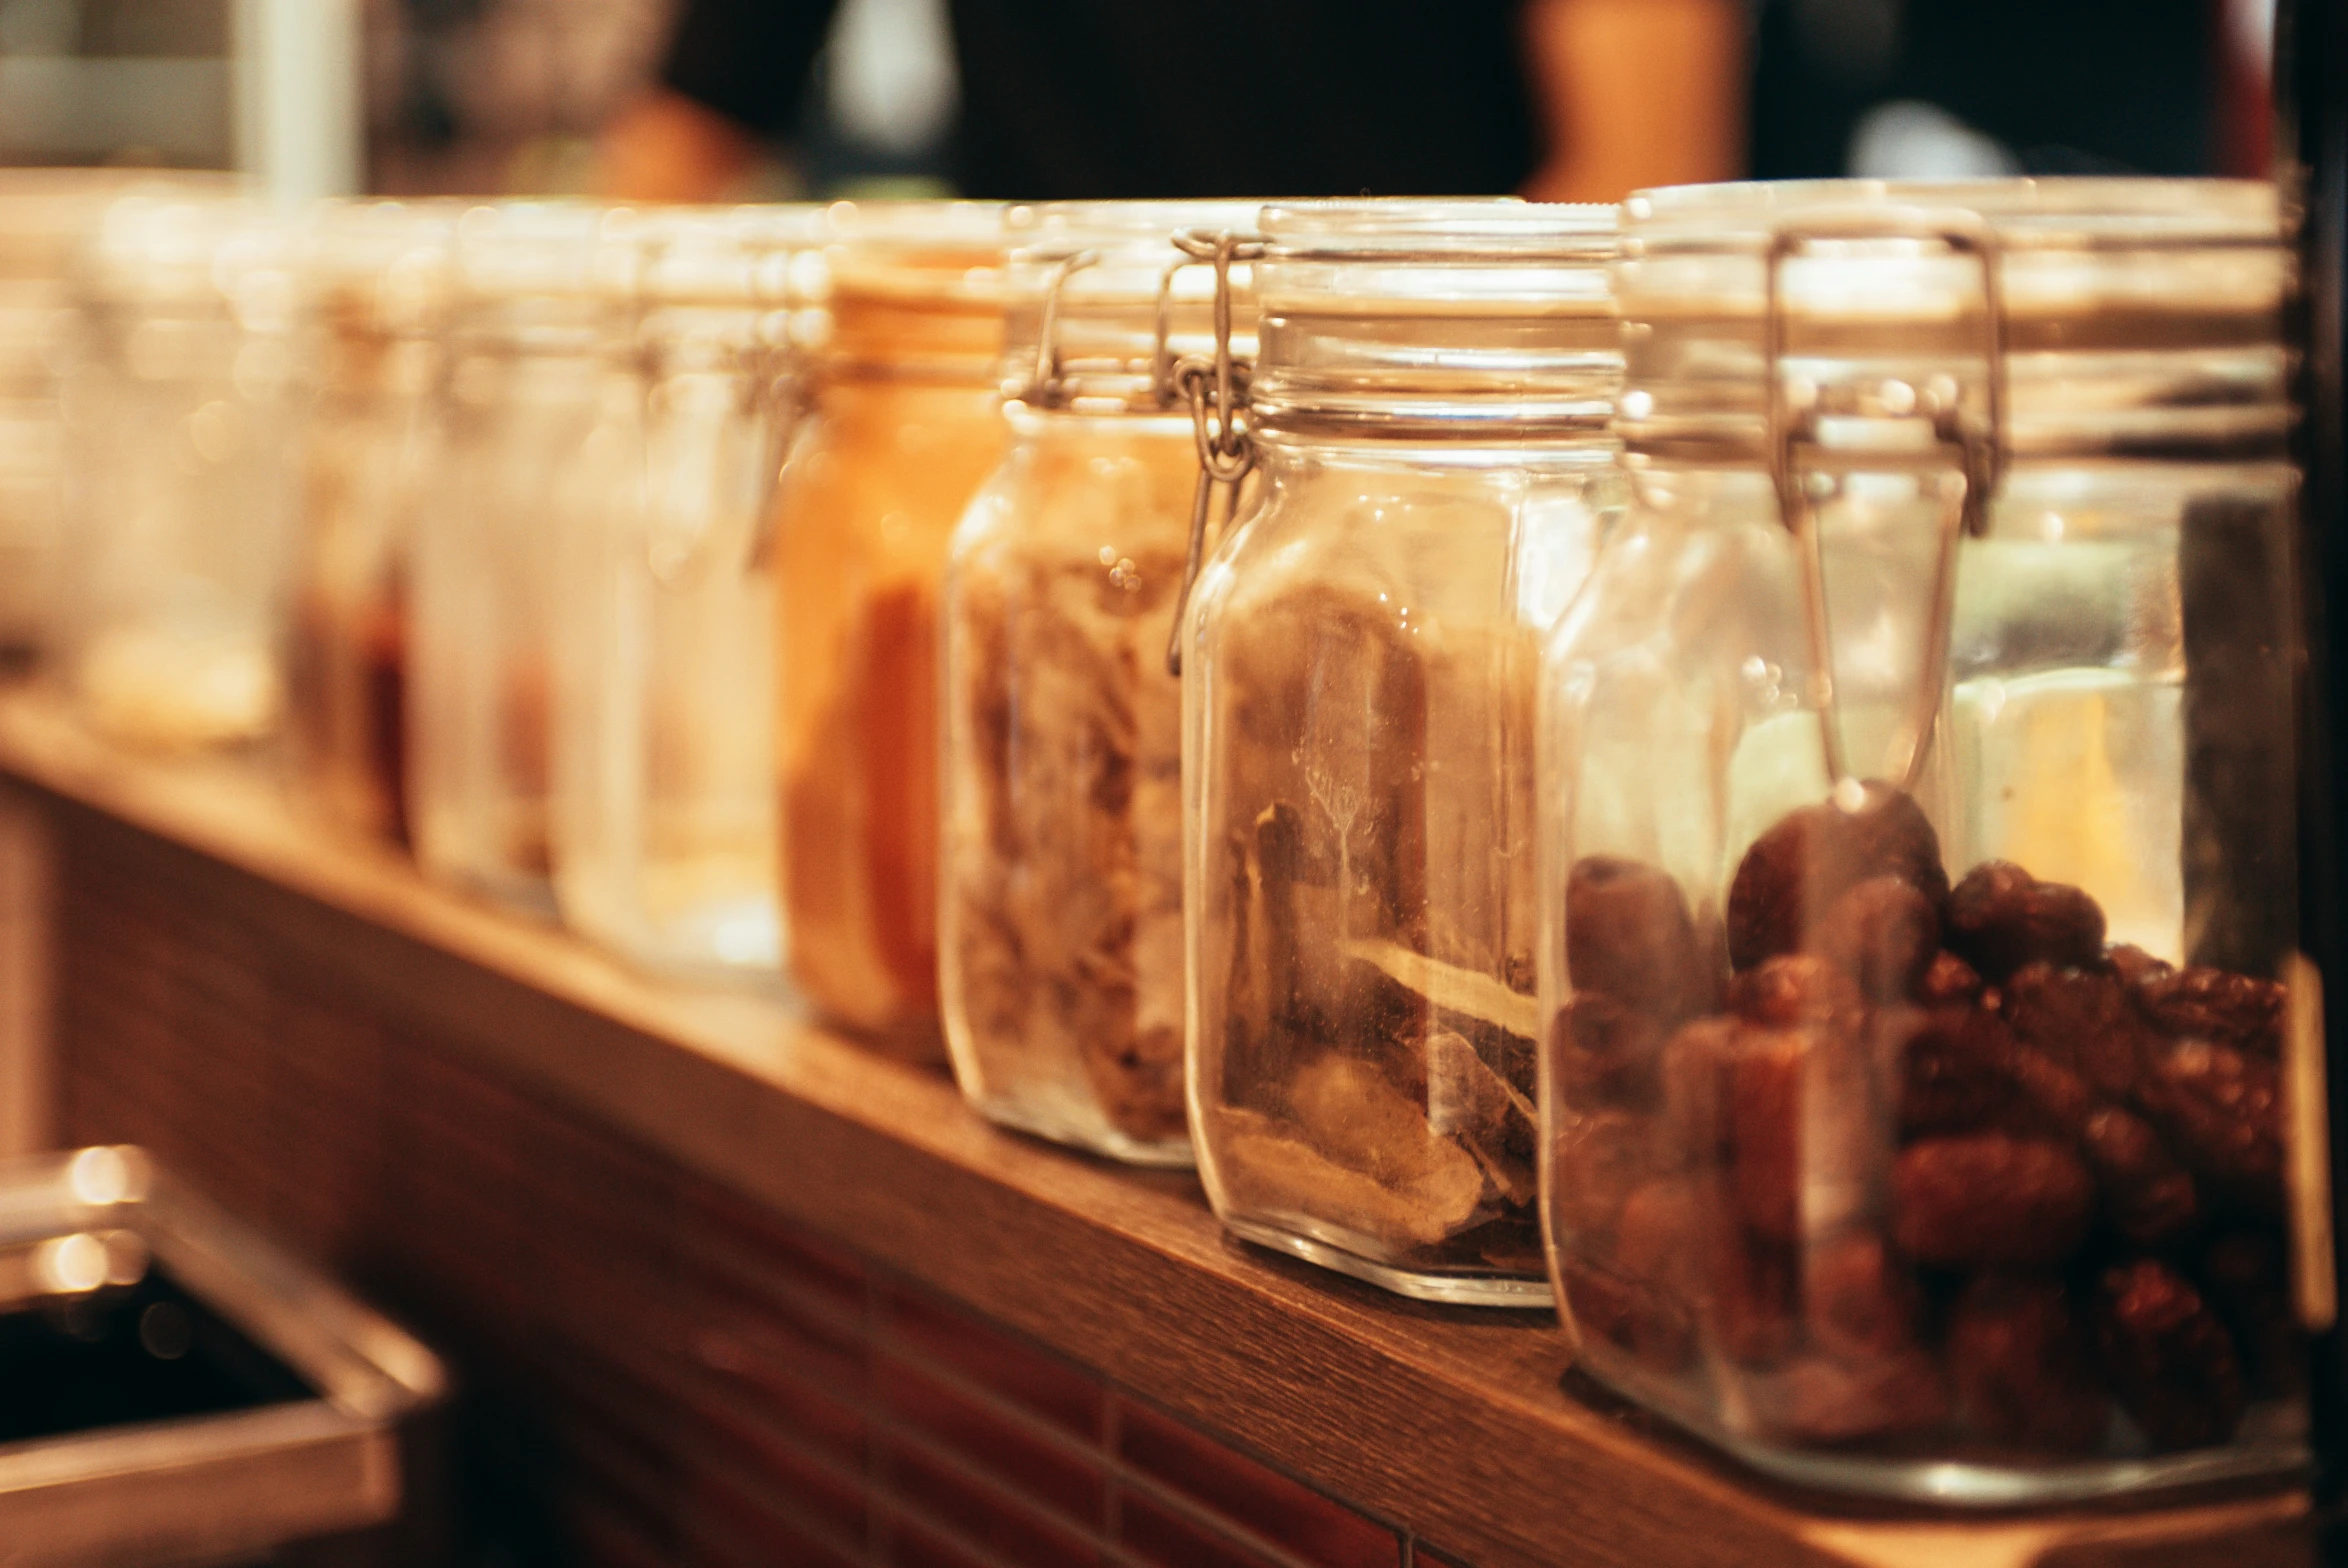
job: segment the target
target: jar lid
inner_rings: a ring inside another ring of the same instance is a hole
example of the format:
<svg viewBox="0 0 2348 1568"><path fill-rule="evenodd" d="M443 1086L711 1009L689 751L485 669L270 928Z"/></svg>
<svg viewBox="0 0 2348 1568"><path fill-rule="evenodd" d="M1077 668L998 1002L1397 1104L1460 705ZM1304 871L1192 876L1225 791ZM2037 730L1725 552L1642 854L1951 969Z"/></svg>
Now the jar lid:
<svg viewBox="0 0 2348 1568"><path fill-rule="evenodd" d="M1630 200L1615 287L1625 320L1627 367L1619 428L1633 457L1711 464L1761 464L1772 454L1772 382L1779 426L1798 408L1808 449L1822 458L1905 447L1933 409L1994 436L1999 462L2095 456L2206 460L2280 455L2289 421L2282 311L2290 278L2274 187L2258 182L2097 178L1928 183L1827 181L1687 187L1641 193Z"/></svg>
<svg viewBox="0 0 2348 1568"><path fill-rule="evenodd" d="M1000 373L1003 395L1033 407L1096 413L1169 411L1178 406L1169 381L1174 364L1186 355L1210 359L1215 351L1215 275L1213 265L1186 254L1175 242L1178 234L1252 234L1260 208L1252 201L1171 200L1055 203L1014 210L1008 227L1019 247L1010 254L1004 352ZM1249 264L1232 266L1230 354L1239 365L1252 360L1255 346L1255 308Z"/></svg>
<svg viewBox="0 0 2348 1568"><path fill-rule="evenodd" d="M1259 348L1249 405L1258 428L1353 427L1372 433L1409 436L1424 429L1585 437L1604 432L1622 368L1608 269L1618 246L1614 207L1493 201L1332 201L1273 205L1260 215L1264 250L1253 275L1260 313Z"/></svg>
<svg viewBox="0 0 2348 1568"><path fill-rule="evenodd" d="M826 213L833 241L824 252L831 320L822 369L831 377L868 376L990 384L1001 351L1004 308L1007 300L1008 208L992 203L930 201L836 202Z"/></svg>
<svg viewBox="0 0 2348 1568"><path fill-rule="evenodd" d="M645 211L633 231L614 241L633 246L633 288L637 300L655 304L773 306L807 302L807 272L794 265L802 255L820 252L833 236L825 207L813 204L776 204L734 207L673 207Z"/></svg>

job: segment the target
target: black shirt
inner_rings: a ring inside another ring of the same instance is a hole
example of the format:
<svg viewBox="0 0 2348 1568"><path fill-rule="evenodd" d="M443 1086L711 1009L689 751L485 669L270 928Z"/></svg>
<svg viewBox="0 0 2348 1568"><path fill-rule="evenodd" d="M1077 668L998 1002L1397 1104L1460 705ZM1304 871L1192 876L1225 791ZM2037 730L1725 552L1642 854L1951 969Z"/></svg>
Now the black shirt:
<svg viewBox="0 0 2348 1568"><path fill-rule="evenodd" d="M950 0L962 95L954 168L965 195L999 199L1087 199L1224 195L1497 194L1513 190L1533 170L1540 147L1520 39L1519 0L1251 0L1247 5L1144 0ZM661 75L666 84L766 136L795 126L809 71L838 0L687 0Z"/></svg>

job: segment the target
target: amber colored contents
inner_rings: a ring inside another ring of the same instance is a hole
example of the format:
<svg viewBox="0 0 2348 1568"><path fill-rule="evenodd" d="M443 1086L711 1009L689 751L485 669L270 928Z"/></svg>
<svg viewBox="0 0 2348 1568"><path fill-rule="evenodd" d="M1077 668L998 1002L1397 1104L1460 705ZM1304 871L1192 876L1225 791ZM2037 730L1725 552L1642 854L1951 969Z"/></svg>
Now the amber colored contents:
<svg viewBox="0 0 2348 1568"><path fill-rule="evenodd" d="M794 977L819 1010L838 1022L936 1054L936 601L953 530L967 502L1002 454L1006 433L991 389L981 384L849 378L835 379L821 392L816 431L786 473L778 518L777 559L781 620L779 686L784 888Z"/></svg>
<svg viewBox="0 0 2348 1568"><path fill-rule="evenodd" d="M295 618L290 661L289 713L300 767L308 785L339 824L357 831L379 835L405 846L409 843L405 705L407 642L404 596L394 589L372 604L357 608L331 606L316 600L305 603Z"/></svg>

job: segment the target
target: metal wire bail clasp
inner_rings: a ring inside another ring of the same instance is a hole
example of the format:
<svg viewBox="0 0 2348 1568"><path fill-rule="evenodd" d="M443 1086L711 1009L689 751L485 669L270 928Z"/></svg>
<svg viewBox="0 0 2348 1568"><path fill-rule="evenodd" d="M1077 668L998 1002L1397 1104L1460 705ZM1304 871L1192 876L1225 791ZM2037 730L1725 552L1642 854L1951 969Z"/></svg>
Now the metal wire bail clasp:
<svg viewBox="0 0 2348 1568"><path fill-rule="evenodd" d="M1235 261L1253 261L1263 254L1262 240L1225 231L1197 230L1176 234L1172 241L1187 259L1168 267L1159 290L1155 363L1160 404L1188 403L1200 465L1194 499L1186 562L1167 650L1167 671L1178 678L1182 671L1181 647L1189 600L1200 568L1213 497L1218 487L1226 493L1226 523L1237 506L1239 486L1255 463L1255 448L1244 421L1246 366L1235 364L1231 351L1232 313L1230 270ZM1213 358L1172 354L1172 288L1176 273L1188 264L1210 264L1214 270L1213 321Z"/></svg>
<svg viewBox="0 0 2348 1568"><path fill-rule="evenodd" d="M1764 348L1767 406L1767 458L1783 521L1797 542L1813 688L1809 695L1819 715L1823 760L1838 801L1857 802L1861 783L1849 767L1840 724L1822 545L1805 456L1826 450L1822 426L1831 418L1929 418L1935 440L1924 452L1855 452L1843 466L1937 472L1941 506L1935 567L1921 665L1903 736L1906 757L1894 774L1901 790L1913 789L1930 755L1946 680L1960 539L1986 533L1989 507L2005 471L2008 422L2006 323L1998 242L1988 223L1969 211L1854 208L1802 215L1773 231L1765 260ZM1981 277L1983 324L1981 350L1987 385L1986 418L1967 414L1960 378L1944 372L1918 386L1892 377L1869 385L1828 387L1784 376L1787 330L1783 280L1786 263L1822 242L1903 239L1937 243L1977 264ZM1952 447L1957 467L1947 468Z"/></svg>

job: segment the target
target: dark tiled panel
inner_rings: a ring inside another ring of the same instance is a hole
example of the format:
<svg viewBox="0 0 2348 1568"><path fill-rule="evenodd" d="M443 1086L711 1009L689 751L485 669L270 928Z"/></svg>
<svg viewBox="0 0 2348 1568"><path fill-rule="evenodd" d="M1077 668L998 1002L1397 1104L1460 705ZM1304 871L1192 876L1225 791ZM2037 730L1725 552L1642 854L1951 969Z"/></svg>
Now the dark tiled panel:
<svg viewBox="0 0 2348 1568"><path fill-rule="evenodd" d="M1392 1531L1196 1431L1131 1400L1121 1400L1116 1455L1129 1470L1160 1483L1269 1542L1315 1564L1338 1568L1398 1568L1401 1546Z"/></svg>

